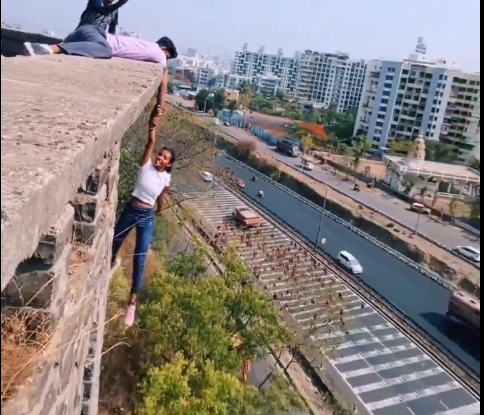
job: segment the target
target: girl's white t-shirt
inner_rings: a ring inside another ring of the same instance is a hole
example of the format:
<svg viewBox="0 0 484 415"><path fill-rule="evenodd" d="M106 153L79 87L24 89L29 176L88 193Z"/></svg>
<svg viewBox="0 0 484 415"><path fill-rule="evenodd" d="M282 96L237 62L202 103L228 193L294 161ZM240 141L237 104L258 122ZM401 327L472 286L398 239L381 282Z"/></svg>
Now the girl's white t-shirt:
<svg viewBox="0 0 484 415"><path fill-rule="evenodd" d="M150 160L149 162L139 168L136 185L132 195L144 203L154 206L158 197L166 187L170 186L171 180L171 174L164 171L160 173L154 166Z"/></svg>

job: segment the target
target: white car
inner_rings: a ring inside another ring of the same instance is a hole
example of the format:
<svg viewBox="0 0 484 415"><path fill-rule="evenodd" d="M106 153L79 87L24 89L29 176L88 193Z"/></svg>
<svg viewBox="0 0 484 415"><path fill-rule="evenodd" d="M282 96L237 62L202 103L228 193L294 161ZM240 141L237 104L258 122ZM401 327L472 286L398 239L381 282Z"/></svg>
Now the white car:
<svg viewBox="0 0 484 415"><path fill-rule="evenodd" d="M313 171L315 166L313 166L315 165L311 163L307 163L303 165L303 167L304 169L309 171Z"/></svg>
<svg viewBox="0 0 484 415"><path fill-rule="evenodd" d="M358 260L350 253L346 251L341 251L338 255L338 260L342 266L346 268L351 271L355 275L364 273L363 272L363 268Z"/></svg>
<svg viewBox="0 0 484 415"><path fill-rule="evenodd" d="M213 180L213 175L211 173L207 172L201 172L202 177L205 182L212 182Z"/></svg>
<svg viewBox="0 0 484 415"><path fill-rule="evenodd" d="M480 250L477 249L469 246L459 246L455 248L454 247L454 251L460 255L474 262L479 263L480 263Z"/></svg>

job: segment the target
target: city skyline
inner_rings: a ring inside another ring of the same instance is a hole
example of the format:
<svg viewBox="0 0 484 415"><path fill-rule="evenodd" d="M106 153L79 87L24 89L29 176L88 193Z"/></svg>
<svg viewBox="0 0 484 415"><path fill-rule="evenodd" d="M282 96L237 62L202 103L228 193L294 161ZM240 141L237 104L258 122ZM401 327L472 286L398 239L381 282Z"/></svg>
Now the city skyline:
<svg viewBox="0 0 484 415"><path fill-rule="evenodd" d="M424 36L429 46L429 56L459 62L468 71L478 71L480 67L480 3L476 0L463 0L456 11L451 5L433 0L422 2L411 0L402 7L379 0L374 0L369 4L349 0L344 4L322 4L313 0L300 0L297 8L273 12L277 4L270 2L261 3L254 0L247 0L242 8L224 3L208 7L190 0L181 0L175 4L159 4L152 0L146 0L139 6L136 0L131 1L121 9L119 24L130 31L141 32L143 37L153 40L165 34L173 38L181 49L195 48L203 52L217 50L226 54L233 54L244 42L254 46L265 45L267 50L273 52L282 47L285 55L291 56L297 51L311 50L342 51L349 53L354 59L403 59L413 47L416 36ZM65 11L65 3L58 0L45 0L42 4L34 3L27 9L19 10L18 4L12 0L5 0L1 7L3 20L21 24L26 29L39 31L50 30L60 35L65 35L74 28L85 5L86 0L74 0L71 8ZM248 24L254 27L261 27L261 30L250 30ZM159 32L160 22L164 30Z"/></svg>

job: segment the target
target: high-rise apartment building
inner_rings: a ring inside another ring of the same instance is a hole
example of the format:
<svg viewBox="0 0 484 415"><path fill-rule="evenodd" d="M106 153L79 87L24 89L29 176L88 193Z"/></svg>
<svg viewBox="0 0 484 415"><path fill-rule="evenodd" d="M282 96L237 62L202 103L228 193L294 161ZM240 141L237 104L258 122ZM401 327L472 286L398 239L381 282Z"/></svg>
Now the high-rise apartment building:
<svg viewBox="0 0 484 415"><path fill-rule="evenodd" d="M269 54L265 53L264 47L261 47L258 52L252 52L248 50L247 44L245 44L242 51L236 52L231 72L231 74L249 80L252 85L256 86L258 77L270 76L278 79L278 88L287 91L294 89L295 85L298 60L298 54L293 58L284 57L281 49L275 54Z"/></svg>
<svg viewBox="0 0 484 415"><path fill-rule="evenodd" d="M197 55L197 50L193 48L188 48L187 53L186 52L187 57L191 58L195 58Z"/></svg>
<svg viewBox="0 0 484 415"><path fill-rule="evenodd" d="M403 61L375 60L368 63L362 95L358 111L354 134L367 136L377 147L387 147L390 140L401 139L413 140L421 133L428 139L452 143L460 148L459 158L463 161L468 158L480 137L480 75L466 74L455 65L442 60L430 61L425 58L426 47L422 38L420 38L415 53Z"/></svg>
<svg viewBox="0 0 484 415"><path fill-rule="evenodd" d="M260 92L275 94L278 90L282 90L294 98L335 107L338 111L343 112L357 108L361 96L366 68L366 62L351 60L346 53L320 53L307 50L303 53L297 53L292 58L284 57L281 49L274 55L266 54L262 46L258 52L249 52L246 43L243 50L236 53L232 71L233 75L247 79L256 88L270 81L271 88L265 88Z"/></svg>
<svg viewBox="0 0 484 415"><path fill-rule="evenodd" d="M331 106L335 108L340 112L346 112L353 109L357 109L361 96L366 70L366 62L362 60L351 60L348 54L344 53L321 53L308 50L300 55L296 76L295 89L287 91L296 98L299 99L317 103L321 103L328 107Z"/></svg>

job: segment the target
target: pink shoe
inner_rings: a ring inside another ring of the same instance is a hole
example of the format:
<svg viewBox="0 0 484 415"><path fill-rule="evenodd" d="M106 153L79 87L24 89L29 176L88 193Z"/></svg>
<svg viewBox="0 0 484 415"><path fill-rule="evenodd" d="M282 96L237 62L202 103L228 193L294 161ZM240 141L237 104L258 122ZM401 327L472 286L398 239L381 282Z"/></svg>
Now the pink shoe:
<svg viewBox="0 0 484 415"><path fill-rule="evenodd" d="M125 317L124 322L126 326L131 327L134 323L136 311L136 305L134 304L127 306L126 314Z"/></svg>

